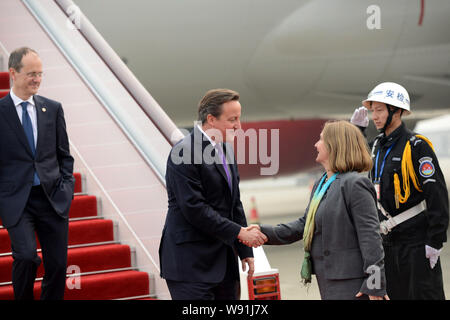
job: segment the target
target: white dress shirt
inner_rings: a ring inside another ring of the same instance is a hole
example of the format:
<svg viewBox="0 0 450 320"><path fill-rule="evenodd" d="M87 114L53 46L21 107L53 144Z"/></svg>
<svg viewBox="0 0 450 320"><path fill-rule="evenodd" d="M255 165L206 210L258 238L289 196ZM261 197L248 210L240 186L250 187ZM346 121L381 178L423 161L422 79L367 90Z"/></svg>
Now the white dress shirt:
<svg viewBox="0 0 450 320"><path fill-rule="evenodd" d="M27 111L30 117L32 125L33 130L34 142L36 148L37 142L37 117L35 104L33 99L33 95L25 102L28 102L27 109ZM21 103L25 101L15 95L12 89L11 88L10 94L16 109L20 122L23 123L22 120L22 112L23 112Z"/></svg>
<svg viewBox="0 0 450 320"><path fill-rule="evenodd" d="M197 127L200 131L202 133L205 135L213 146L214 148L216 144L216 142L209 137L207 133L206 135L206 132L203 130L201 125L197 125Z"/></svg>
<svg viewBox="0 0 450 320"><path fill-rule="evenodd" d="M215 148L217 143L208 136L208 134L206 134L206 132L202 129L201 125L197 125L198 129L205 135L213 146ZM226 165L231 175L231 169L229 164L227 162ZM223 148L219 145L219 146L222 150L221 151L223 152Z"/></svg>

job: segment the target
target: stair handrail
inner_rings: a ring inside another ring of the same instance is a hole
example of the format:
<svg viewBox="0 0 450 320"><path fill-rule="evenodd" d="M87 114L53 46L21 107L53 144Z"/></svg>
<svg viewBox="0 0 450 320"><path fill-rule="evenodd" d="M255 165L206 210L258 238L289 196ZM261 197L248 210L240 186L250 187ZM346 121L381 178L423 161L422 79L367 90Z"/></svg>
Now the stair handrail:
<svg viewBox="0 0 450 320"><path fill-rule="evenodd" d="M140 130L139 126L135 126L128 112L126 112L120 102L111 97L107 86L90 67L79 53L77 49L66 36L61 27L54 22L54 17L50 16L42 0L22 0L26 6L85 83L104 107L115 122L129 139L158 178L165 187L165 165L168 154L162 154L153 144L149 143L149 137L144 137ZM141 111L146 114L151 124L162 133L162 138L167 141L169 146L175 141L179 140L183 135L161 108L134 76L101 36L82 14L80 20L84 28L90 32L91 42L94 36L98 44L87 41L129 94ZM58 2L65 6L74 5L72 1L67 0L46 0L53 1L60 8L63 15L67 16L67 12L65 12ZM107 64L114 62L115 71ZM102 55L108 55L108 62ZM117 68L120 68L122 73L118 74ZM140 98L135 97L139 92ZM78 30L85 39L87 38ZM97 48L91 46L97 44Z"/></svg>
<svg viewBox="0 0 450 320"><path fill-rule="evenodd" d="M74 4L72 0L54 0L66 14L69 18L75 7L77 8L76 13L77 15L75 23L79 31L96 51L103 60L144 111L168 141L172 145L185 136L182 133L168 116L158 103L145 88L129 69L126 65L106 41L78 7Z"/></svg>
<svg viewBox="0 0 450 320"><path fill-rule="evenodd" d="M9 52L8 51L4 46L0 40L0 71L4 70L7 71L8 69L7 61L9 56Z"/></svg>
<svg viewBox="0 0 450 320"><path fill-rule="evenodd" d="M116 213L121 219L122 221L145 254L159 273L160 271L159 265L156 262L139 237L133 229L129 224L127 220L124 216L119 208L109 194L105 189L95 174L88 165L83 157L74 144L69 140L69 142L72 155L74 155L81 162L83 170L86 170L88 175L90 180L91 178L95 184L100 190L102 194L111 205Z"/></svg>

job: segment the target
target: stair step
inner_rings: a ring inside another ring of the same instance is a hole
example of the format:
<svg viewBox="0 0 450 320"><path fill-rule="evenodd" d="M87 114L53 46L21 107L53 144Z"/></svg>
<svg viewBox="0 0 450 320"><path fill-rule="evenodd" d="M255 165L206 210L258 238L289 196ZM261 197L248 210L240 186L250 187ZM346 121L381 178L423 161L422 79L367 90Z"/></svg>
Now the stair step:
<svg viewBox="0 0 450 320"><path fill-rule="evenodd" d="M5 91L9 90L10 86L10 79L9 72L0 72L0 89Z"/></svg>
<svg viewBox="0 0 450 320"><path fill-rule="evenodd" d="M113 221L105 219L94 219L90 220L73 221L69 223L69 245L89 243L100 242L113 241L114 239Z"/></svg>
<svg viewBox="0 0 450 320"><path fill-rule="evenodd" d="M149 282L149 276L147 272L133 271L122 271L95 275L81 276L81 289L66 290L65 299L70 300L76 300L80 299L87 300L93 300L116 299L131 296L145 295L150 293Z"/></svg>
<svg viewBox="0 0 450 320"><path fill-rule="evenodd" d="M76 195L73 200L71 206L69 213L69 218L73 218L88 217L98 216L98 200L96 196L86 195ZM3 227L1 219L0 220L0 227L4 228Z"/></svg>
<svg viewBox="0 0 450 320"><path fill-rule="evenodd" d="M77 172L73 174L75 179L74 193L82 193L83 191L83 179L81 173L77 173Z"/></svg>
<svg viewBox="0 0 450 320"><path fill-rule="evenodd" d="M131 267L131 255L129 245L113 244L108 245L101 245L89 247L73 248L68 250L68 266L78 266L80 273L124 268ZM10 282L11 280L12 265L13 259L11 255L0 257L0 283L5 282ZM37 278L42 278L44 273L44 268L42 262L37 271ZM38 255L42 258L42 255L39 251Z"/></svg>
<svg viewBox="0 0 450 320"><path fill-rule="evenodd" d="M75 288L70 289L66 286L64 300L98 300L117 299L135 296L148 295L150 290L149 285L149 277L146 272L134 271L119 271L100 274L86 275L79 277L80 283L80 289L76 289L76 279L70 278L67 279L67 283L71 285ZM11 300L14 298L12 284L5 286L0 286L0 300ZM35 299L39 299L41 288L41 281L36 281L34 289L34 293Z"/></svg>
<svg viewBox="0 0 450 320"><path fill-rule="evenodd" d="M92 219L88 220L73 221L69 223L69 240L68 238L69 245L89 243L100 242L113 241L114 239L113 221L104 219ZM6 253L11 251L10 239L6 229L0 229L0 253ZM37 241L38 248L40 248L39 242Z"/></svg>
<svg viewBox="0 0 450 320"><path fill-rule="evenodd" d="M88 195L77 195L73 199L69 213L69 218L90 217L98 215L97 206L97 197Z"/></svg>
<svg viewBox="0 0 450 320"><path fill-rule="evenodd" d="M74 173L75 180L74 197L69 213L68 266L65 296L65 300L97 300L116 299L120 300L135 299L154 299L154 295L150 295L149 273L137 271L132 265L130 246L117 243L114 239L114 225L113 221L99 217L100 212L99 199L86 193L85 178L81 173ZM0 225L0 300L10 300L14 298L11 276L13 261L8 231ZM42 278L44 274L43 262L38 268L34 290L35 299L39 299L41 290ZM37 239L38 255L42 258L39 241Z"/></svg>

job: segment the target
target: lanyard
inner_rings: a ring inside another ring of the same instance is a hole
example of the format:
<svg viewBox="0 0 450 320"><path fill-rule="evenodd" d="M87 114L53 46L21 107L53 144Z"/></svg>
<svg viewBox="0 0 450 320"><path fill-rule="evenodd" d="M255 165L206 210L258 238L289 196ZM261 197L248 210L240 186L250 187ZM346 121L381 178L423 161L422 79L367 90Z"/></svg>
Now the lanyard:
<svg viewBox="0 0 450 320"><path fill-rule="evenodd" d="M383 161L380 168L380 172L378 175L378 161L381 148L378 150L375 162L375 177L374 181L375 183L379 183L383 172L384 171L385 161L389 153L395 144L394 142L388 149L386 152L386 154L384 156Z"/></svg>

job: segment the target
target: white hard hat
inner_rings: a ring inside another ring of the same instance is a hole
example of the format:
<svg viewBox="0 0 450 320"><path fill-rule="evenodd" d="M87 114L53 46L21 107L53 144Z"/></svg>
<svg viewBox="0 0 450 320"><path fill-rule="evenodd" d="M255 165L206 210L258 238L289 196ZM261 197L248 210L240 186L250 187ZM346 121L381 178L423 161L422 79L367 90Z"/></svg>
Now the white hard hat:
<svg viewBox="0 0 450 320"><path fill-rule="evenodd" d="M362 103L367 109L371 110L370 102L375 101L391 105L405 110L404 114L409 116L410 112L410 100L409 95L405 88L397 83L389 82L385 82L377 85L368 95L367 99L362 101Z"/></svg>

